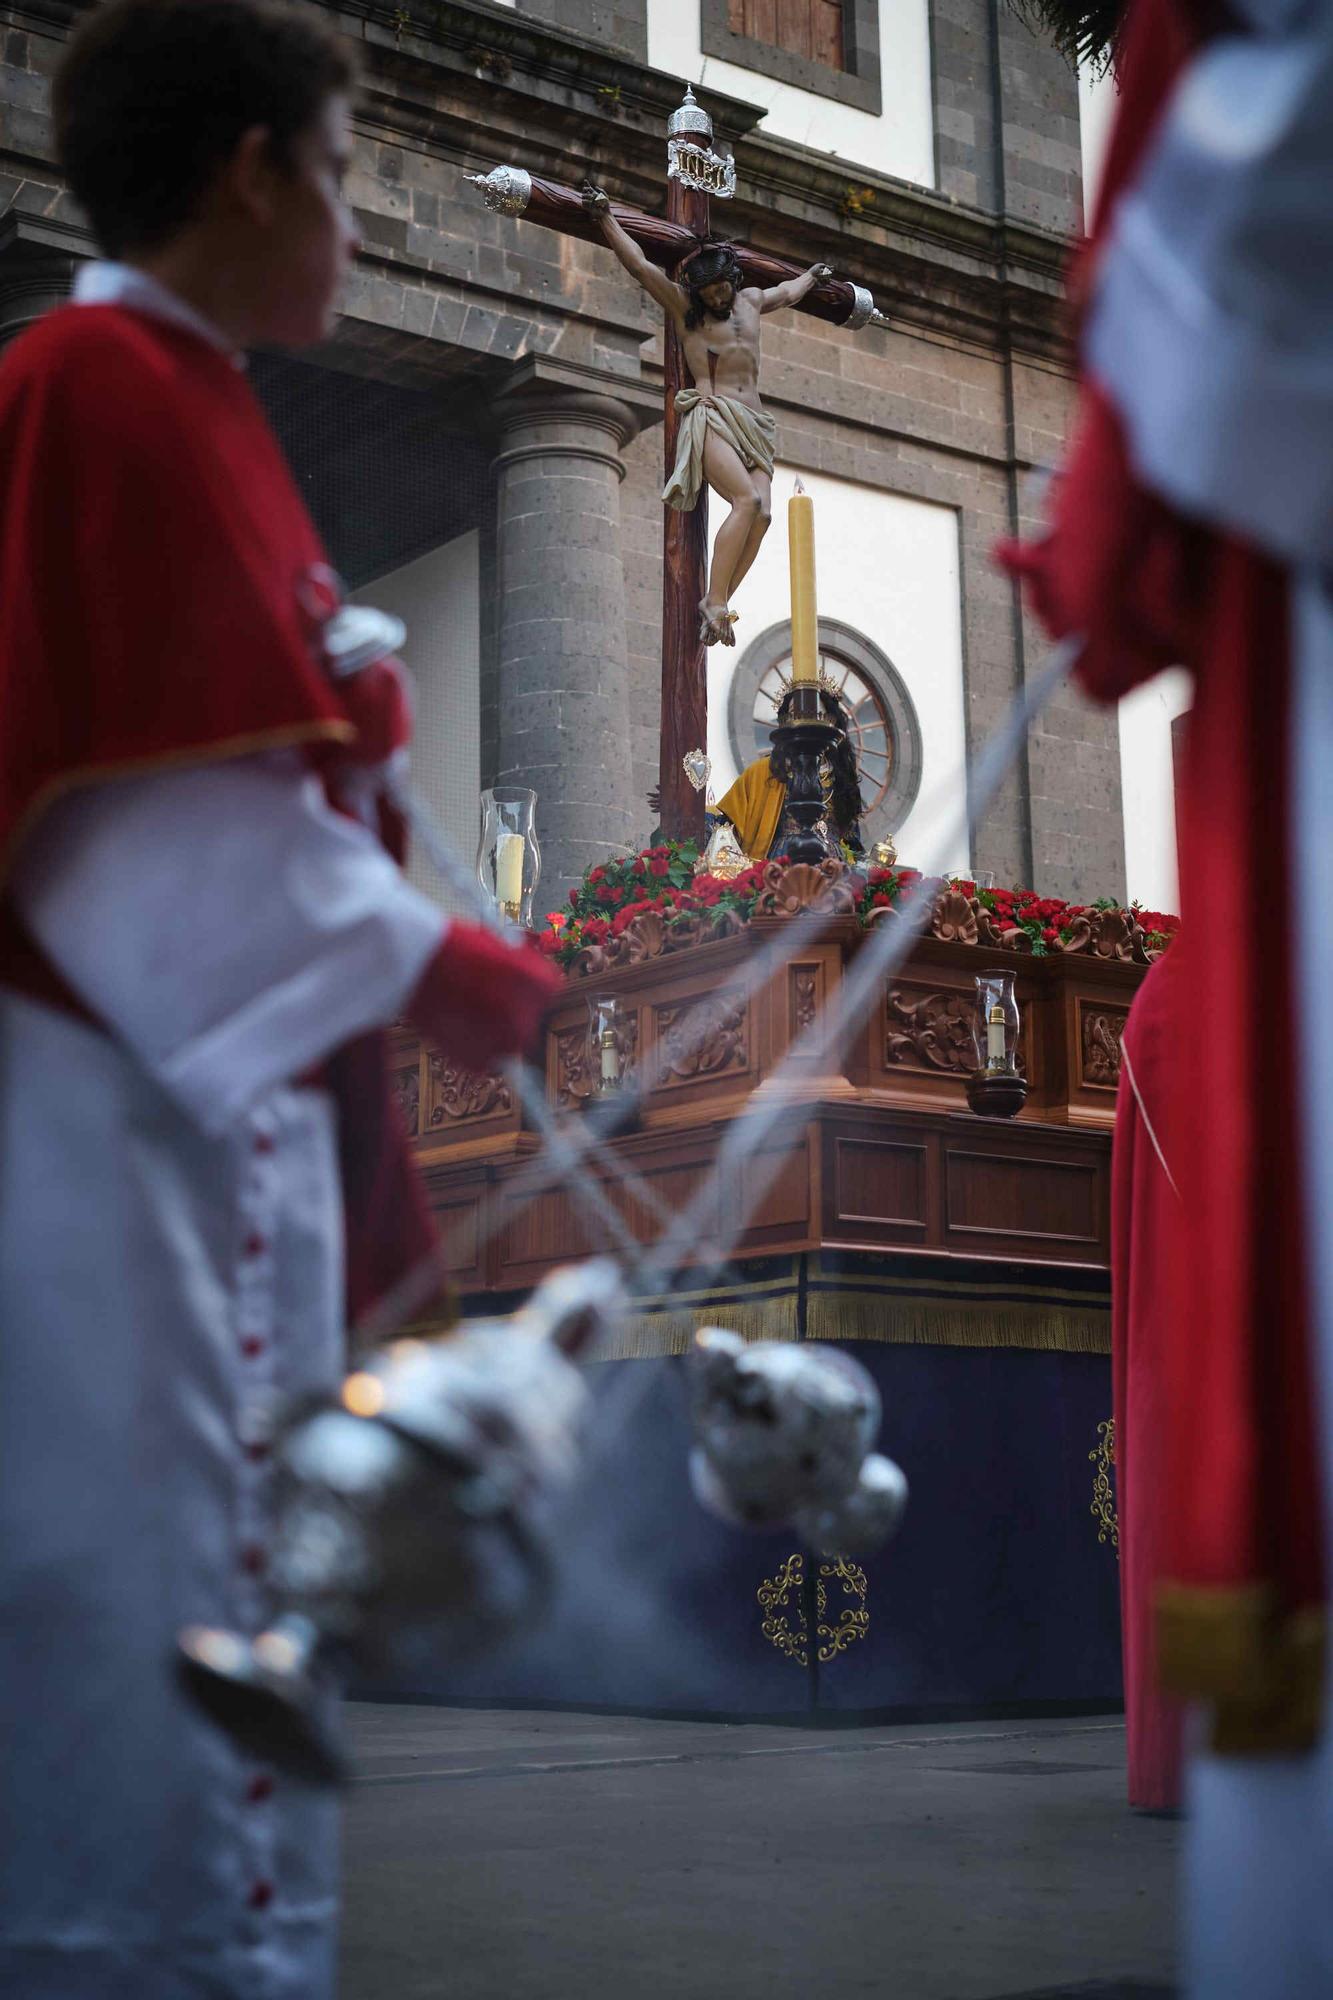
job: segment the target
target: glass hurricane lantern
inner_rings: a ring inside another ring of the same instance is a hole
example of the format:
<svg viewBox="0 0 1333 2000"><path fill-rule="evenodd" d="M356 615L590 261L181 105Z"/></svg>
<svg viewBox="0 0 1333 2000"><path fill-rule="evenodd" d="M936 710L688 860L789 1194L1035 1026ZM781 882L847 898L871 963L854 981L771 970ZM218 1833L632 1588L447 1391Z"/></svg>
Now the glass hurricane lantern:
<svg viewBox="0 0 1333 2000"><path fill-rule="evenodd" d="M1014 972L994 970L976 974L976 1003L972 1028L978 1065L967 1080L968 1101L975 1114L993 1117L1013 1117L1022 1109L1027 1097L1027 1084L1018 1067L1018 1045L1021 1021L1014 989Z"/></svg>
<svg viewBox="0 0 1333 2000"><path fill-rule="evenodd" d="M522 787L499 786L481 792L482 821L477 857L477 873L483 888L504 920L525 928L530 927L532 898L541 873L541 857L535 829L536 792Z"/></svg>

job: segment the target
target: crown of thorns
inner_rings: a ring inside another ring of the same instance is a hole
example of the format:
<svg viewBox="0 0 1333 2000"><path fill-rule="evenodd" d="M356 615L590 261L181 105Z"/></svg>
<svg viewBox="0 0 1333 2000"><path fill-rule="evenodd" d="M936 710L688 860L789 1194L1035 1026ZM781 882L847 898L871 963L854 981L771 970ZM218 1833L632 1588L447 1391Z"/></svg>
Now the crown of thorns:
<svg viewBox="0 0 1333 2000"><path fill-rule="evenodd" d="M700 290L709 285L726 281L739 290L743 277L741 266L733 248L728 243L706 244L689 256L681 271L682 280L689 290Z"/></svg>

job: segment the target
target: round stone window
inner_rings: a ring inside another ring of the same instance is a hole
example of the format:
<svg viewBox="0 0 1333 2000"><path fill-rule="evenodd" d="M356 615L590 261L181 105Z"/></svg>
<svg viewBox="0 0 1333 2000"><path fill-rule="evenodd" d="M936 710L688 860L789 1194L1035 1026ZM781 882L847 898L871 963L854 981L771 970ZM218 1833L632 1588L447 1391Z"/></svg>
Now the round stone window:
<svg viewBox="0 0 1333 2000"><path fill-rule="evenodd" d="M864 807L863 837L867 845L898 830L908 816L920 788L922 765L920 726L909 693L886 654L853 628L832 619L819 619L819 672L841 695L850 712L852 738L857 753ZM728 707L729 737L738 770L769 753L778 704L790 683L791 662L790 625L784 622L761 633L743 653L733 674Z"/></svg>

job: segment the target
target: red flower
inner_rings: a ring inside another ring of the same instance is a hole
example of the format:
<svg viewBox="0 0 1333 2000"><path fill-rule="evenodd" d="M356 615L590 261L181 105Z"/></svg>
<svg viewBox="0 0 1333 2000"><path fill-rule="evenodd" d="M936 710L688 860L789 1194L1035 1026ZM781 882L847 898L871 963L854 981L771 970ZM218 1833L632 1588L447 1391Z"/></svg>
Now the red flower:
<svg viewBox="0 0 1333 2000"><path fill-rule="evenodd" d="M1060 935L1057 929L1051 926L1047 926L1042 931L1042 939L1049 946L1059 945Z"/></svg>
<svg viewBox="0 0 1333 2000"><path fill-rule="evenodd" d="M664 876L668 873L669 863L666 857L660 854L654 854L649 862L649 869L652 875L659 878Z"/></svg>

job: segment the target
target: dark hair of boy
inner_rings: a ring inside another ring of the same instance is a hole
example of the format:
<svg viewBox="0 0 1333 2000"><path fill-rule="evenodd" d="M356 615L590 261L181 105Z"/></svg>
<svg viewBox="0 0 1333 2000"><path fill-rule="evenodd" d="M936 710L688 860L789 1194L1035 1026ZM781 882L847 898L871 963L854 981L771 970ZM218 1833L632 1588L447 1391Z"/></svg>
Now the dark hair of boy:
<svg viewBox="0 0 1333 2000"><path fill-rule="evenodd" d="M210 185L246 130L267 128L275 163L286 168L297 136L314 122L328 98L353 89L356 68L347 49L323 23L270 0L102 0L73 34L54 86L53 100L58 151L74 196L88 214L100 248L113 258L161 247L189 222Z"/></svg>
<svg viewBox="0 0 1333 2000"><path fill-rule="evenodd" d="M724 243L706 245L690 257L679 276L689 294L690 306L685 316L685 327L695 330L707 317L723 321L730 316L730 308L720 312L709 306L701 297L702 289L721 282L730 283L734 293L742 289L743 271L732 247Z"/></svg>

